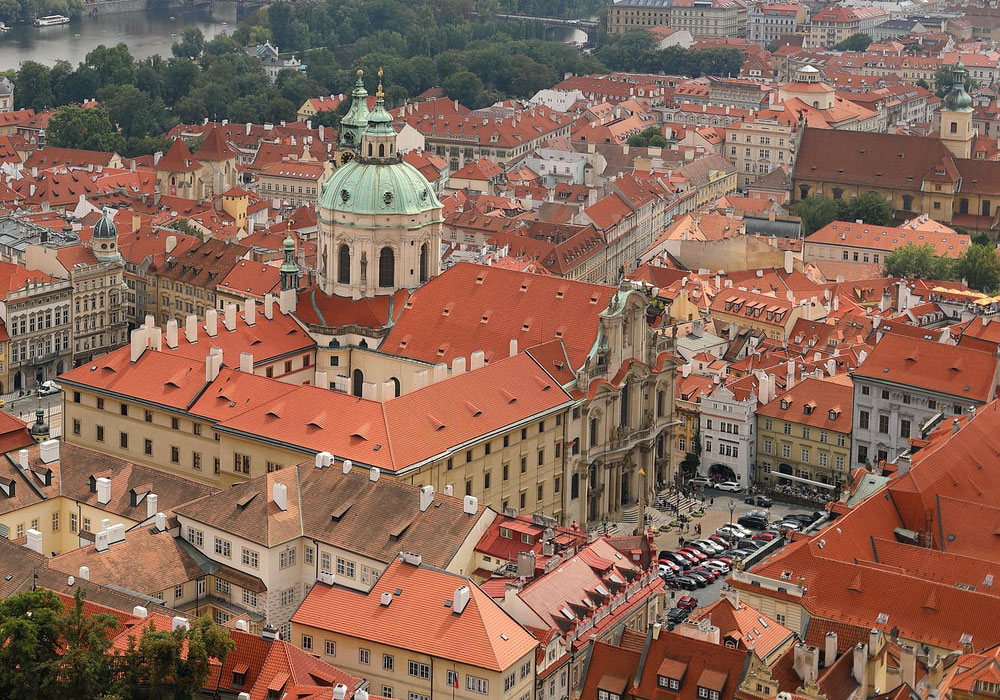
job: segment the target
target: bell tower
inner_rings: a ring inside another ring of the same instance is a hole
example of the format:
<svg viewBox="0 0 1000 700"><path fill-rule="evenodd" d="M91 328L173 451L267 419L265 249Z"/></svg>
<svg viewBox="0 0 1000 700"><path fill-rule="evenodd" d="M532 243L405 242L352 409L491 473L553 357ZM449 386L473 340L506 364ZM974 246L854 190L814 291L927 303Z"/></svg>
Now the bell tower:
<svg viewBox="0 0 1000 700"><path fill-rule="evenodd" d="M973 110L971 98L965 89L967 70L959 59L952 70L952 87L944 99L944 104L940 114L940 139L949 150L958 158L967 159L971 157L972 145L975 134L972 123Z"/></svg>

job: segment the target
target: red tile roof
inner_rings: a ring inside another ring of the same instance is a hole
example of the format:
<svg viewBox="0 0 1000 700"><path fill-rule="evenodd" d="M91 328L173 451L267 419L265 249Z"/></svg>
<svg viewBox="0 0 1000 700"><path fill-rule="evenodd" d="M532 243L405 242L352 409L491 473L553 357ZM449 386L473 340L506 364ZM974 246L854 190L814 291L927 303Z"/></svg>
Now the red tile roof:
<svg viewBox="0 0 1000 700"><path fill-rule="evenodd" d="M156 169L161 171L176 172L190 172L200 169L201 165L193 156L182 139L176 138L171 144L166 154L163 155L156 164Z"/></svg>
<svg viewBox="0 0 1000 700"><path fill-rule="evenodd" d="M615 288L460 262L412 293L401 316L380 347L381 351L433 363L450 362L457 356L468 357L473 351L484 350L488 362L509 355L510 341L517 340L521 349L561 337L574 370L582 366L597 337L598 314L606 308Z"/></svg>
<svg viewBox="0 0 1000 700"><path fill-rule="evenodd" d="M202 161L208 161L217 162L236 158L236 153L228 144L218 128L212 128L208 133L199 149L194 155L195 158Z"/></svg>
<svg viewBox="0 0 1000 700"><path fill-rule="evenodd" d="M315 584L291 619L293 624L304 625L464 664L499 672L508 669L534 650L537 643L533 637L469 579L442 571L405 564L396 558L367 594L319 583ZM454 604L446 606L446 601L454 601L456 589L466 585L470 592L469 602L461 614L454 612ZM382 593L388 593L392 602L388 605L381 605Z"/></svg>
<svg viewBox="0 0 1000 700"><path fill-rule="evenodd" d="M772 417L794 423L808 425L822 430L850 434L852 421L853 399L853 384L846 375L836 375L823 379L809 378L798 383L792 389L779 393L775 399L757 409L758 416Z"/></svg>
<svg viewBox="0 0 1000 700"><path fill-rule="evenodd" d="M806 243L862 248L890 252L907 245L930 245L936 254L956 258L963 254L970 244L971 240L969 234L959 233L942 224L935 229L925 229L913 230L907 227L882 227L839 221L835 221L809 235L806 239Z"/></svg>

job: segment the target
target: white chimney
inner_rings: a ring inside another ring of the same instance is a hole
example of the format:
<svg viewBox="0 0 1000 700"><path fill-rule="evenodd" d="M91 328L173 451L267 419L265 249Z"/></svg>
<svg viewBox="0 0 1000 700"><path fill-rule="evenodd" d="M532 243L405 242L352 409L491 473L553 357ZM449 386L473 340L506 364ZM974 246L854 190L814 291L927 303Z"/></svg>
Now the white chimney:
<svg viewBox="0 0 1000 700"><path fill-rule="evenodd" d="M234 331L236 328L236 306L232 303L226 303L224 310L224 316L223 323L225 328L229 331Z"/></svg>
<svg viewBox="0 0 1000 700"><path fill-rule="evenodd" d="M466 495L463 502L463 512L466 514L475 514L478 510L478 500L476 496Z"/></svg>
<svg viewBox="0 0 1000 700"><path fill-rule="evenodd" d="M427 511L434 499L434 489L432 485L426 485L419 488L419 508L421 512Z"/></svg>
<svg viewBox="0 0 1000 700"><path fill-rule="evenodd" d="M162 328L155 326L151 326L147 331L149 340L148 344L151 349L158 352L162 350Z"/></svg>
<svg viewBox="0 0 1000 700"><path fill-rule="evenodd" d="M177 237L174 235L170 235L166 237L165 244L165 252L168 254L172 252L175 248L177 244Z"/></svg>
<svg viewBox="0 0 1000 700"><path fill-rule="evenodd" d="M85 566L80 566L78 572L78 578L81 580L89 580L89 567Z"/></svg>
<svg viewBox="0 0 1000 700"><path fill-rule="evenodd" d="M901 680L905 683L912 689L916 689L916 682L915 678L916 670L916 653L914 647L907 645L901 646L900 663Z"/></svg>
<svg viewBox="0 0 1000 700"><path fill-rule="evenodd" d="M825 635L824 662L824 668L828 668L833 664L837 657L838 638L836 632L830 631Z"/></svg>
<svg viewBox="0 0 1000 700"><path fill-rule="evenodd" d="M853 659L852 674L856 682L861 686L860 690L867 698L866 685L866 676L868 653L867 645L863 642L859 642L854 648L853 653Z"/></svg>
<svg viewBox="0 0 1000 700"><path fill-rule="evenodd" d="M315 468L321 469L331 465L332 461L332 454L322 450L315 455Z"/></svg>
<svg viewBox="0 0 1000 700"><path fill-rule="evenodd" d="M156 515L158 506L158 495L155 493L148 493L145 498L146 506L146 518L149 519Z"/></svg>
<svg viewBox="0 0 1000 700"><path fill-rule="evenodd" d="M264 298L263 307L263 312L264 316L267 320L271 320L273 317L274 296L270 294L266 294Z"/></svg>
<svg viewBox="0 0 1000 700"><path fill-rule="evenodd" d="M235 630L245 632L247 631L247 620L240 619L235 621L234 626Z"/></svg>
<svg viewBox="0 0 1000 700"><path fill-rule="evenodd" d="M147 348L147 332L146 328L138 328L132 331L130 338L130 362L134 363L140 358Z"/></svg>
<svg viewBox="0 0 1000 700"><path fill-rule="evenodd" d="M98 504L105 505L109 503L111 499L111 480L106 477L100 477L96 479L97 498Z"/></svg>
<svg viewBox="0 0 1000 700"><path fill-rule="evenodd" d="M101 518L101 531L107 531L111 526L111 518Z"/></svg>
<svg viewBox="0 0 1000 700"><path fill-rule="evenodd" d="M237 700L251 700L250 698L250 694L246 692L242 692L237 695Z"/></svg>
<svg viewBox="0 0 1000 700"><path fill-rule="evenodd" d="M18 452L18 464L22 470L28 470L30 465L29 460L29 453L27 449L20 449Z"/></svg>
<svg viewBox="0 0 1000 700"><path fill-rule="evenodd" d="M214 381L218 376L222 362L222 356L210 352L205 358L205 362L206 372L205 379L207 383Z"/></svg>
<svg viewBox="0 0 1000 700"><path fill-rule="evenodd" d="M185 335L186 339L189 343L193 343L197 342L198 334L198 321L196 315L187 315L185 321Z"/></svg>
<svg viewBox="0 0 1000 700"><path fill-rule="evenodd" d="M352 460L346 459L342 461L342 474L347 475L351 473L353 468Z"/></svg>
<svg viewBox="0 0 1000 700"><path fill-rule="evenodd" d="M787 362L787 367L786 390L791 390L795 386L796 380L795 376L796 366L794 359L789 359Z"/></svg>
<svg viewBox="0 0 1000 700"><path fill-rule="evenodd" d="M354 696L354 700L369 700L369 692L363 689L355 690Z"/></svg>
<svg viewBox="0 0 1000 700"><path fill-rule="evenodd" d="M509 343L509 356L513 357L518 354L518 343L517 339L511 339Z"/></svg>
<svg viewBox="0 0 1000 700"><path fill-rule="evenodd" d="M448 367L446 363L436 363L433 368L433 380L435 384L446 379L448 375Z"/></svg>
<svg viewBox="0 0 1000 700"><path fill-rule="evenodd" d="M827 374L830 376L834 376L836 373L836 360L831 358L827 360L826 365Z"/></svg>
<svg viewBox="0 0 1000 700"><path fill-rule="evenodd" d="M142 618L146 618L148 614L147 608L140 606L134 606L132 613L134 617Z"/></svg>
<svg viewBox="0 0 1000 700"><path fill-rule="evenodd" d="M240 352L240 359L239 368L241 372L252 374L253 372L253 354L249 352Z"/></svg>
<svg viewBox="0 0 1000 700"><path fill-rule="evenodd" d="M329 382L327 372L324 370L316 370L313 383L314 385L321 388L328 389L329 387Z"/></svg>
<svg viewBox="0 0 1000 700"><path fill-rule="evenodd" d="M33 528L26 531L26 544L27 548L37 553L42 554L42 533Z"/></svg>
<svg viewBox="0 0 1000 700"><path fill-rule="evenodd" d="M284 289L280 291L279 300L279 305L281 313L286 314L292 314L296 312L297 298L297 293L295 289Z"/></svg>
<svg viewBox="0 0 1000 700"><path fill-rule="evenodd" d="M362 382L362 398L366 400L373 401L377 401L377 387L375 383L365 381L367 382Z"/></svg>
<svg viewBox="0 0 1000 700"><path fill-rule="evenodd" d="M481 350L477 350L472 353L470 359L470 370L475 370L483 367L485 363L485 353Z"/></svg>
<svg viewBox="0 0 1000 700"><path fill-rule="evenodd" d="M98 552L102 552L108 550L108 533L105 529L95 534L95 550Z"/></svg>
<svg viewBox="0 0 1000 700"><path fill-rule="evenodd" d="M345 700L347 692L347 686L339 683L335 685L333 692L333 700Z"/></svg>
<svg viewBox="0 0 1000 700"><path fill-rule="evenodd" d="M794 263L793 252L790 250L784 250L784 270L786 274L792 274L794 269Z"/></svg>
<svg viewBox="0 0 1000 700"><path fill-rule="evenodd" d="M248 299L245 301L244 312L244 320L247 326L254 326L256 322L256 300L252 299Z"/></svg>
<svg viewBox="0 0 1000 700"><path fill-rule="evenodd" d="M380 477L380 469L376 467L372 467L369 471L369 481L373 482L377 482Z"/></svg>
<svg viewBox="0 0 1000 700"><path fill-rule="evenodd" d="M168 348L175 349L178 345L178 323L176 319L169 319L166 325L166 344Z"/></svg>
<svg viewBox="0 0 1000 700"><path fill-rule="evenodd" d="M188 629L189 623L188 619L184 617L180 616L173 616L171 626L171 631L175 631L179 629Z"/></svg>
<svg viewBox="0 0 1000 700"><path fill-rule="evenodd" d="M444 488L444 494L449 497L453 496L453 485L451 484L446 484Z"/></svg>
<svg viewBox="0 0 1000 700"><path fill-rule="evenodd" d="M47 465L59 460L60 454L60 445L58 439L50 439L41 443L39 453L41 461Z"/></svg>
<svg viewBox="0 0 1000 700"><path fill-rule="evenodd" d="M287 511L287 487L285 484L278 482L274 482L272 489L272 498L276 506L283 511Z"/></svg>
<svg viewBox="0 0 1000 700"><path fill-rule="evenodd" d="M154 517L154 526L157 532L163 532L167 530L166 523L166 515L162 512L157 512Z"/></svg>
<svg viewBox="0 0 1000 700"><path fill-rule="evenodd" d="M206 333L211 337L215 337L218 332L218 312L214 309L208 309L205 314L205 323Z"/></svg>
<svg viewBox="0 0 1000 700"><path fill-rule="evenodd" d="M455 589L453 604L453 612L460 615L468 605L471 595L471 591L468 585L462 585Z"/></svg>
<svg viewBox="0 0 1000 700"><path fill-rule="evenodd" d="M466 358L463 356L459 356L454 358L452 362L452 377L458 376L462 374L466 371Z"/></svg>

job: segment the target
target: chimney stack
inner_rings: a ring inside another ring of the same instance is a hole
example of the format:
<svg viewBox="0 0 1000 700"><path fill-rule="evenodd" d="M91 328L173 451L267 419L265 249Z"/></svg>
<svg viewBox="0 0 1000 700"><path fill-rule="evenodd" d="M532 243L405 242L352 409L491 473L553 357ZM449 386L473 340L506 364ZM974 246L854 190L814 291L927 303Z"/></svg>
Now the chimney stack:
<svg viewBox="0 0 1000 700"><path fill-rule="evenodd" d="M912 689L916 689L916 652L913 646L907 645L901 646L900 663L901 681L905 683Z"/></svg>
<svg viewBox="0 0 1000 700"><path fill-rule="evenodd" d="M198 321L196 315L187 315L185 321L185 337L189 343L193 343L197 342L198 336Z"/></svg>
<svg viewBox="0 0 1000 700"><path fill-rule="evenodd" d="M455 357L452 361L452 377L455 377L465 373L466 369L466 359L463 355L459 357Z"/></svg>
<svg viewBox="0 0 1000 700"><path fill-rule="evenodd" d="M146 518L148 519L156 515L158 506L158 496L154 493L150 493L145 496L146 507Z"/></svg>
<svg viewBox="0 0 1000 700"><path fill-rule="evenodd" d="M154 523L155 529L159 532L163 532L167 530L166 523L166 515L162 512L157 512L154 517Z"/></svg>
<svg viewBox="0 0 1000 700"><path fill-rule="evenodd" d="M275 481L272 487L272 499L277 507L282 511L287 511L287 487L285 484Z"/></svg>
<svg viewBox="0 0 1000 700"><path fill-rule="evenodd" d="M421 512L425 512L429 508L433 501L434 497L434 489L432 485L426 485L419 488L419 508Z"/></svg>
<svg viewBox="0 0 1000 700"><path fill-rule="evenodd" d="M130 341L130 362L135 363L140 358L147 348L147 329L143 327L132 330Z"/></svg>
<svg viewBox="0 0 1000 700"><path fill-rule="evenodd" d="M342 472L345 476L352 472L353 466L352 460L346 459L342 463Z"/></svg>
<svg viewBox="0 0 1000 700"><path fill-rule="evenodd" d="M244 319L247 326L254 326L256 322L256 300L252 299L248 299L245 301L244 312Z"/></svg>
<svg viewBox="0 0 1000 700"><path fill-rule="evenodd" d="M472 353L470 359L470 370L475 370L480 368L484 366L485 362L485 353L481 350L477 350Z"/></svg>
<svg viewBox="0 0 1000 700"><path fill-rule="evenodd" d="M20 449L18 452L18 462L19 466L22 470L27 471L30 465L29 458L29 453L27 449Z"/></svg>
<svg viewBox="0 0 1000 700"><path fill-rule="evenodd" d="M513 357L518 354L518 343L517 339L511 339L509 343L509 356Z"/></svg>
<svg viewBox="0 0 1000 700"><path fill-rule="evenodd" d="M864 642L860 642L854 647L853 654L852 676L861 687L858 692L863 696L867 698L867 674L868 648Z"/></svg>
<svg viewBox="0 0 1000 700"><path fill-rule="evenodd" d="M380 478L380 469L376 467L372 467L369 471L369 482L377 482Z"/></svg>
<svg viewBox="0 0 1000 700"><path fill-rule="evenodd" d="M824 662L824 668L827 668L833 664L837 657L838 643L837 632L829 631L825 637Z"/></svg>
<svg viewBox="0 0 1000 700"><path fill-rule="evenodd" d="M162 350L162 329L156 326L147 327L148 341L148 346L153 350L158 352Z"/></svg>
<svg viewBox="0 0 1000 700"><path fill-rule="evenodd" d="M77 578L81 580L89 580L89 567L85 566L80 566L78 572Z"/></svg>
<svg viewBox="0 0 1000 700"><path fill-rule="evenodd" d="M323 370L316 370L315 373L313 382L315 386L326 389L330 388L329 387L329 382L327 372Z"/></svg>
<svg viewBox="0 0 1000 700"><path fill-rule="evenodd" d="M295 313L297 301L297 290L293 289L284 289L280 291L279 304L281 313L286 314L286 315Z"/></svg>
<svg viewBox="0 0 1000 700"><path fill-rule="evenodd" d="M96 479L97 496L97 500L100 505L107 505L111 499L111 480L106 477L101 477Z"/></svg>
<svg viewBox="0 0 1000 700"><path fill-rule="evenodd" d="M26 531L26 547L31 550L39 554L42 554L43 540L42 533L34 528L32 528Z"/></svg>
<svg viewBox="0 0 1000 700"><path fill-rule="evenodd" d="M461 615L468 604L471 596L471 591L468 585L461 585L455 591L453 605L453 610L454 614Z"/></svg>
<svg viewBox="0 0 1000 700"><path fill-rule="evenodd" d="M205 323L206 333L211 337L216 337L218 330L218 312L215 308L206 310L205 319Z"/></svg>
<svg viewBox="0 0 1000 700"><path fill-rule="evenodd" d="M249 352L240 352L240 362L239 367L241 372L252 374L253 372L253 354Z"/></svg>
<svg viewBox="0 0 1000 700"><path fill-rule="evenodd" d="M206 375L206 383L213 382L218 376L221 369L222 361L221 349L217 355L214 351L218 348L212 348L212 352L207 355L205 359Z"/></svg>
<svg viewBox="0 0 1000 700"><path fill-rule="evenodd" d="M171 349L176 349L178 345L178 323L176 319L169 319L166 325L166 346Z"/></svg>
<svg viewBox="0 0 1000 700"><path fill-rule="evenodd" d="M427 385L428 372L425 368L414 372L414 389L417 390L423 388Z"/></svg>
<svg viewBox="0 0 1000 700"><path fill-rule="evenodd" d="M265 295L263 305L263 312L264 316L267 320L271 320L273 317L274 296L269 293Z"/></svg>
<svg viewBox="0 0 1000 700"><path fill-rule="evenodd" d="M434 365L433 370L433 378L434 384L447 379L448 374L448 368L447 364L442 362Z"/></svg>
<svg viewBox="0 0 1000 700"><path fill-rule="evenodd" d="M223 323L225 328L229 331L234 331L236 328L236 306L232 303L226 303L224 310L224 316Z"/></svg>
<svg viewBox="0 0 1000 700"><path fill-rule="evenodd" d="M42 462L46 464L50 464L60 459L60 441L57 439L50 439L40 443L39 455Z"/></svg>

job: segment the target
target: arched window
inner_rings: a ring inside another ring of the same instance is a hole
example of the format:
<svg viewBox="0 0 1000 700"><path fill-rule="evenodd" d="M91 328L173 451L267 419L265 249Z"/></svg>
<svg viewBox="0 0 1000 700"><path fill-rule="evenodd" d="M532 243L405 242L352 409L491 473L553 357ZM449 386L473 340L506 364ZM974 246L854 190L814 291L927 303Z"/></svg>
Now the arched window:
<svg viewBox="0 0 1000 700"><path fill-rule="evenodd" d="M394 391L394 396L398 398L401 394L401 385L399 380L395 377L390 377L390 381L393 383Z"/></svg>
<svg viewBox="0 0 1000 700"><path fill-rule="evenodd" d="M422 283L427 282L428 278L428 247L427 242L421 245L419 260L419 281Z"/></svg>
<svg viewBox="0 0 1000 700"><path fill-rule="evenodd" d="M338 254L338 283L345 284L350 284L351 279L351 259L349 246L346 244L341 244Z"/></svg>
<svg viewBox="0 0 1000 700"><path fill-rule="evenodd" d="M364 380L364 376L361 369L354 369L352 377L352 394L359 397L362 395L362 391Z"/></svg>
<svg viewBox="0 0 1000 700"><path fill-rule="evenodd" d="M394 286L394 255L393 250L389 247L383 247L380 252L379 261L379 287L390 287Z"/></svg>
<svg viewBox="0 0 1000 700"><path fill-rule="evenodd" d="M368 156L372 156L373 154L373 145L374 144L370 143L368 145Z"/></svg>
<svg viewBox="0 0 1000 700"><path fill-rule="evenodd" d="M380 142L379 147L379 157L385 157L385 144Z"/></svg>
<svg viewBox="0 0 1000 700"><path fill-rule="evenodd" d="M951 122L950 125L950 133L953 134L957 134L958 126L957 122Z"/></svg>

